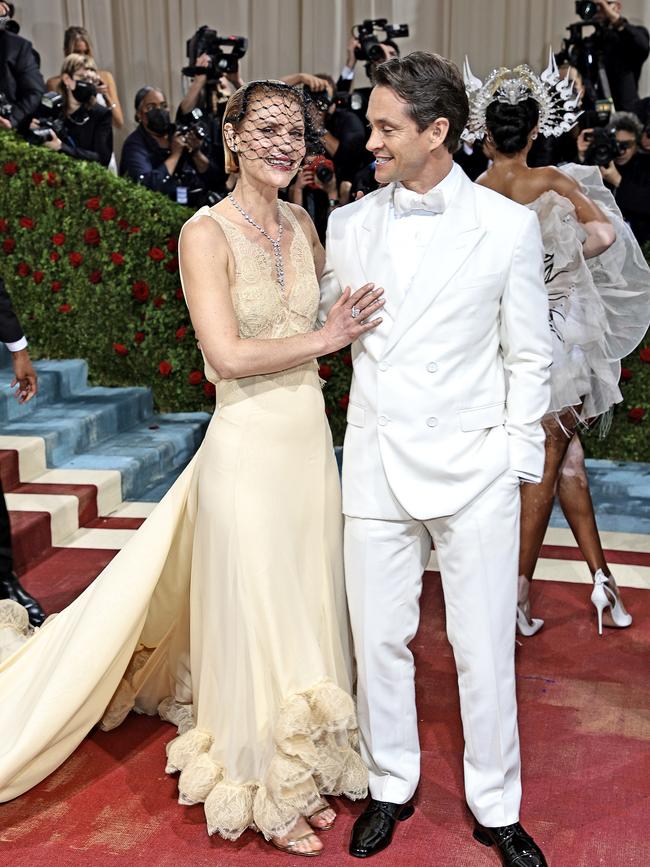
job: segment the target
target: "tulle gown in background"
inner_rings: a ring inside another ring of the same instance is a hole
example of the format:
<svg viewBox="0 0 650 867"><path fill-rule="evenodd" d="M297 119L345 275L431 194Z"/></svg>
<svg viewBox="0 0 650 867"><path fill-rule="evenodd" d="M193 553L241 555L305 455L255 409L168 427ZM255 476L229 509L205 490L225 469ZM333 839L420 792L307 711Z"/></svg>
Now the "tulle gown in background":
<svg viewBox="0 0 650 867"><path fill-rule="evenodd" d="M630 229L625 223L612 195L604 185L598 167L569 164L559 167L580 183L584 193L599 206L611 221L616 232L616 240L610 248L598 256L585 260L582 247L586 233L576 217L573 203L551 189L527 206L539 216L545 254L545 280L549 298L551 328L553 336L553 363L551 369L551 412L558 413L565 408L582 406L577 413L583 423L601 416L623 399L619 388L620 360L633 351L645 334L650 316L650 270Z"/></svg>
<svg viewBox="0 0 650 867"><path fill-rule="evenodd" d="M366 771L356 751L356 721L351 694L351 655L342 568L342 537L339 480L315 361L282 373L221 382L206 362L206 376L217 385L217 409L197 455L134 537L83 594L0 665L0 800L9 800L36 784L63 762L97 721L108 730L121 722L131 708L160 715L178 726L178 736L168 745L167 771L180 771L179 800L186 805L203 801L209 831L233 840L252 825L268 836L286 835L298 814L309 814L318 807L321 794L366 795ZM287 205L281 205L294 234L286 267L286 295L279 289L272 255L225 218L205 208L199 212L220 222L236 265L232 295L242 337L273 338L313 330L320 299L310 245Z"/></svg>

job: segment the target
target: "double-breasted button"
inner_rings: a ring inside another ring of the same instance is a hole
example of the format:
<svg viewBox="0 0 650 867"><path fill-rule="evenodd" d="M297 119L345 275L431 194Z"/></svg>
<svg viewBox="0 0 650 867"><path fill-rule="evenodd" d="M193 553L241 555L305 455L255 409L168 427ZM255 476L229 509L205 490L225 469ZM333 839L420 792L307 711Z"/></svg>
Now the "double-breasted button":
<svg viewBox="0 0 650 867"><path fill-rule="evenodd" d="M388 423L388 418L382 415L377 418L378 425L382 426L386 426Z"/></svg>
<svg viewBox="0 0 650 867"><path fill-rule="evenodd" d="M428 372L434 373L438 370L438 366L436 362L431 362L427 364L427 368L426 368Z"/></svg>
<svg viewBox="0 0 650 867"><path fill-rule="evenodd" d="M438 419L434 417L429 417L427 420L427 425L432 428L436 427L438 424Z"/></svg>
<svg viewBox="0 0 650 867"><path fill-rule="evenodd" d="M389 366L387 362L383 361L381 362L380 362L378 366L380 371L384 372L388 370Z"/></svg>

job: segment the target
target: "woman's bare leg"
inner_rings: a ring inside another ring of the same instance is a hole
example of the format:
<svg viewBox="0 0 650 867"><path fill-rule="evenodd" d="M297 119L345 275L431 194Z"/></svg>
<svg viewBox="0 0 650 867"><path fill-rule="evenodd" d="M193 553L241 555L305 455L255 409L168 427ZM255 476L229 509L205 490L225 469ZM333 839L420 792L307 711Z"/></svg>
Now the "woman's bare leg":
<svg viewBox="0 0 650 867"><path fill-rule="evenodd" d="M600 541L584 460L584 452L578 435L574 434L571 440L561 467L558 485L558 493L560 505L583 556L593 576L598 569L602 570L607 577L610 573Z"/></svg>
<svg viewBox="0 0 650 867"><path fill-rule="evenodd" d="M556 492L561 467L576 426L576 419L572 411L568 410L560 416L560 421L552 418L543 421L543 426L546 434L544 475L539 485L523 483L521 487L521 515L519 573L519 602L527 618L530 620L528 596L529 588L548 525Z"/></svg>

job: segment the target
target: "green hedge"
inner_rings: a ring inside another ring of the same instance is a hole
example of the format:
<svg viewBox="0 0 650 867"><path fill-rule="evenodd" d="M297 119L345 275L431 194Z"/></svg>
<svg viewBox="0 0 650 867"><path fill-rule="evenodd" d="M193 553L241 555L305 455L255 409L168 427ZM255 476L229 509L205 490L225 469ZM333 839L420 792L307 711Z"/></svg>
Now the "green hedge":
<svg viewBox="0 0 650 867"><path fill-rule="evenodd" d="M210 410L214 391L203 375L201 361L180 289L176 249L178 232L191 211L126 180L117 178L101 167L28 145L9 131L0 134L0 269L29 338L32 356L56 358L82 357L88 360L91 382L104 385L151 385L157 408L163 411ZM585 436L586 449L591 456L650 461L650 346L623 362L627 378L622 387L626 402L616 409L611 432L604 441L592 435ZM325 400L335 442L342 442L352 362L347 350L321 360L321 377L327 381Z"/></svg>

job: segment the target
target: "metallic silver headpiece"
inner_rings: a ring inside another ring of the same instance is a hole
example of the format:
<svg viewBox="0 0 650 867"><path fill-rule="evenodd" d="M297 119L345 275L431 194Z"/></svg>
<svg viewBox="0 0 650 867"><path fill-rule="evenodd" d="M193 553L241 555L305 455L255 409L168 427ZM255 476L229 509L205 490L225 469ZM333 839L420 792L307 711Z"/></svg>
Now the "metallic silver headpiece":
<svg viewBox="0 0 650 867"><path fill-rule="evenodd" d="M528 65L520 65L513 69L503 67L493 70L484 83L472 73L467 56L464 63L463 72L470 108L468 123L460 138L470 143L483 138L486 133L486 108L495 100L513 105L532 97L539 105L539 132L545 136L559 136L573 127L581 113L579 109L580 95L576 92L573 81L561 78L551 47L549 51L549 64L539 77Z"/></svg>

